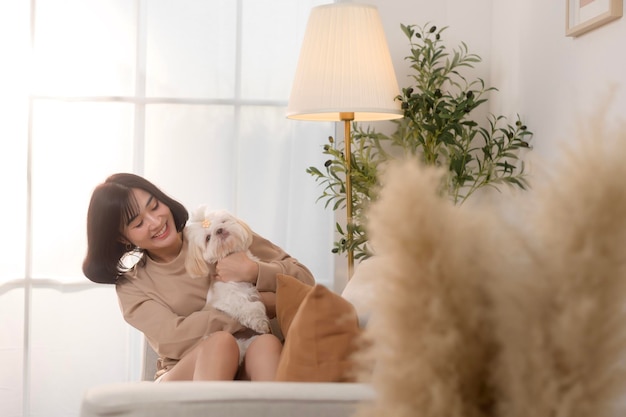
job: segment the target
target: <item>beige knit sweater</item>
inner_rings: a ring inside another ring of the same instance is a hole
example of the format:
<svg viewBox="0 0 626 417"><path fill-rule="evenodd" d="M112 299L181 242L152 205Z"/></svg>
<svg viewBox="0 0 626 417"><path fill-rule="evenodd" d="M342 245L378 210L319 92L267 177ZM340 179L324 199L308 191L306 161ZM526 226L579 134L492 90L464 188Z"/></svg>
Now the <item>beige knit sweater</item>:
<svg viewBox="0 0 626 417"><path fill-rule="evenodd" d="M167 263L158 263L147 257L134 268L118 280L116 287L120 305L124 318L130 325L143 332L151 346L160 356L158 367L160 374L175 365L180 358L205 336L219 330L223 330L233 333L243 329L241 325L223 313L205 305L209 283L208 279L193 279L185 271L184 263L187 250L186 239L181 252L175 260ZM269 241L255 234L250 251L260 259L257 286L258 291L276 292L276 274L281 273L293 276L306 283L313 284L314 279L310 271L280 248Z"/></svg>

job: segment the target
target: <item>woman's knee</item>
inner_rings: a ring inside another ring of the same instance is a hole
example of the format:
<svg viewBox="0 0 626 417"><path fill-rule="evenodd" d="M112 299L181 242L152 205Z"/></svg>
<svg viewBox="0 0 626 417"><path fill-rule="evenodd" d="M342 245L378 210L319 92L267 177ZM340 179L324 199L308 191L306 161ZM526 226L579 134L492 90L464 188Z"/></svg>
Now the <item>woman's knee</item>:
<svg viewBox="0 0 626 417"><path fill-rule="evenodd" d="M213 333L208 336L203 342L216 343L225 343L223 344L236 343L236 338L230 333L226 331L221 330Z"/></svg>
<svg viewBox="0 0 626 417"><path fill-rule="evenodd" d="M243 379L262 381L267 381L274 380L282 349L282 345L279 339L273 335L269 334L265 334L257 337L250 345L246 353L244 360L244 370Z"/></svg>
<svg viewBox="0 0 626 417"><path fill-rule="evenodd" d="M206 339L202 340L199 347L201 351L207 351L212 354L218 354L218 352L234 352L238 354L238 346L237 342L235 338L232 334L225 331L217 331L208 336Z"/></svg>
<svg viewBox="0 0 626 417"><path fill-rule="evenodd" d="M252 349L252 353L258 352L262 355L271 354L279 354L282 350L282 344L276 336L272 334L264 334L256 337L254 341L250 345L248 349L248 354Z"/></svg>
<svg viewBox="0 0 626 417"><path fill-rule="evenodd" d="M212 364L211 367L214 367L216 361L222 364L220 366L229 368L232 366L234 373L239 365L239 347L236 338L230 333L223 331L219 331L210 335L200 343L198 353L199 358L203 365L208 363Z"/></svg>

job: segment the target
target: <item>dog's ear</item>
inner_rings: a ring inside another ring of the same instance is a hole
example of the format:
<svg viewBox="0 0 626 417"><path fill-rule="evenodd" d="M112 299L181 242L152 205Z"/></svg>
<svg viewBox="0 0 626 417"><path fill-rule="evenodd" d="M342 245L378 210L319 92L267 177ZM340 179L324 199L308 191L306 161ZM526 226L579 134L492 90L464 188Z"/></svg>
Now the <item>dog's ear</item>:
<svg viewBox="0 0 626 417"><path fill-rule="evenodd" d="M237 219L237 220L242 227L246 232L246 237L245 248L249 247L252 243L253 239L253 232L249 225L243 221L239 219Z"/></svg>
<svg viewBox="0 0 626 417"><path fill-rule="evenodd" d="M202 247L196 239L192 230L188 228L188 248L187 255L185 259L185 268L188 274L193 278L204 277L208 276L210 271L208 266L202 255Z"/></svg>

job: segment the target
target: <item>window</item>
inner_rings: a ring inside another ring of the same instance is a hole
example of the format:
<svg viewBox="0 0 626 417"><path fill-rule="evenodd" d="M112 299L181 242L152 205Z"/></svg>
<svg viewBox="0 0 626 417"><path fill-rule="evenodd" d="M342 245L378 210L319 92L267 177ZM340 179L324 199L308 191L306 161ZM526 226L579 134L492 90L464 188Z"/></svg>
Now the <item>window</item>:
<svg viewBox="0 0 626 417"><path fill-rule="evenodd" d="M143 338L123 322L113 286L91 284L82 274L81 265L86 246L85 221L91 190L113 172L127 171L144 175L191 209L203 203L230 210L242 217L257 231L309 266L320 282L332 285L332 213L316 202L320 188L304 169L323 164L321 148L333 131L333 124L288 121L284 114L309 9L323 1L261 0L16 0L0 3L0 52L5 59L0 67L0 182L3 192L2 216L4 225L0 266L0 346L5 362L0 378L0 414L4 416L33 415L76 416L83 390L97 384L139 379Z"/></svg>

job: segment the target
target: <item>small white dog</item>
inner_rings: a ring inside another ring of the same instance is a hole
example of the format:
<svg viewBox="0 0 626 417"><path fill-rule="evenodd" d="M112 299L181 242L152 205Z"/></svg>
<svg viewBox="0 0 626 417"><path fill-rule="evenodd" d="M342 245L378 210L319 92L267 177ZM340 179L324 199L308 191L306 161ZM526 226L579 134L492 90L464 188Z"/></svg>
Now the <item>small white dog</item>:
<svg viewBox="0 0 626 417"><path fill-rule="evenodd" d="M185 262L185 268L192 278L208 277L211 281L207 296L207 304L233 317L244 326L262 334L270 332L270 326L265 307L255 286L251 283L230 281L226 282L214 280L215 264L228 255L238 252L246 252L251 259L257 260L248 249L252 242L252 232L248 225L227 211L223 210L212 211L206 206L201 206L192 215L185 228L184 235L188 242L188 253ZM251 338L238 340L240 348L240 362L248 346L255 336Z"/></svg>

